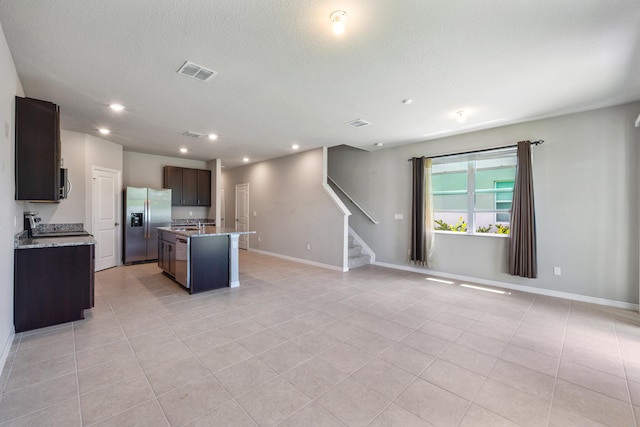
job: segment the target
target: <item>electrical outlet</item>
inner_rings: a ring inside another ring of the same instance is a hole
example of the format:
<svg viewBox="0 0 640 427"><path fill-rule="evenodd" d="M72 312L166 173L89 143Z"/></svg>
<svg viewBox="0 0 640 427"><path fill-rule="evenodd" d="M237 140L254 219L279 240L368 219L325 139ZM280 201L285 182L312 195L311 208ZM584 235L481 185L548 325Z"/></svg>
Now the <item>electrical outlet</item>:
<svg viewBox="0 0 640 427"><path fill-rule="evenodd" d="M396 213L395 215L394 213L394 219L396 220L400 220L404 219L404 215L400 213Z"/></svg>
<svg viewBox="0 0 640 427"><path fill-rule="evenodd" d="M554 275L557 276L561 276L561 267L554 267Z"/></svg>
<svg viewBox="0 0 640 427"><path fill-rule="evenodd" d="M188 212L188 213L190 217L193 216L193 212L191 211Z"/></svg>
<svg viewBox="0 0 640 427"><path fill-rule="evenodd" d="M309 244L307 244L306 248L308 249L306 250L311 250L311 245Z"/></svg>
<svg viewBox="0 0 640 427"><path fill-rule="evenodd" d="M261 242L261 238L259 235L257 238L257 242L260 243Z"/></svg>

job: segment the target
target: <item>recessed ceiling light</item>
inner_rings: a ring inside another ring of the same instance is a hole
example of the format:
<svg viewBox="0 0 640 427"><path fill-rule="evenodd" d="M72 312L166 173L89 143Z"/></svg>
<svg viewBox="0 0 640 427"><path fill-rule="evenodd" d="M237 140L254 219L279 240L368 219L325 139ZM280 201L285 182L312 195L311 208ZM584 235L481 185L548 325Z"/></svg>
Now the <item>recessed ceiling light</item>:
<svg viewBox="0 0 640 427"><path fill-rule="evenodd" d="M179 152L180 151L182 153L187 153L188 151L188 149L186 148L180 148Z"/></svg>
<svg viewBox="0 0 640 427"><path fill-rule="evenodd" d="M218 135L211 133L213 134L209 134L208 137L211 140L216 140L218 137Z"/></svg>
<svg viewBox="0 0 640 427"><path fill-rule="evenodd" d="M376 142L378 143L373 144L378 147L381 147L385 144L381 142Z"/></svg>
<svg viewBox="0 0 640 427"><path fill-rule="evenodd" d="M290 147L294 150L298 150L300 146L298 144L294 144Z"/></svg>
<svg viewBox="0 0 640 427"><path fill-rule="evenodd" d="M110 108L115 111L119 112L124 110L125 107L123 105L115 103L111 104L110 103Z"/></svg>
<svg viewBox="0 0 640 427"><path fill-rule="evenodd" d="M464 122L467 118L467 113L463 110L461 110L456 112L456 120L460 123Z"/></svg>
<svg viewBox="0 0 640 427"><path fill-rule="evenodd" d="M249 162L250 159L248 157L244 157L243 160L245 162Z"/></svg>
<svg viewBox="0 0 640 427"><path fill-rule="evenodd" d="M408 105L412 103L414 101L411 99L404 99L402 102L403 104Z"/></svg>
<svg viewBox="0 0 640 427"><path fill-rule="evenodd" d="M100 128L98 129L100 133L105 135L110 133L110 130L105 128Z"/></svg>

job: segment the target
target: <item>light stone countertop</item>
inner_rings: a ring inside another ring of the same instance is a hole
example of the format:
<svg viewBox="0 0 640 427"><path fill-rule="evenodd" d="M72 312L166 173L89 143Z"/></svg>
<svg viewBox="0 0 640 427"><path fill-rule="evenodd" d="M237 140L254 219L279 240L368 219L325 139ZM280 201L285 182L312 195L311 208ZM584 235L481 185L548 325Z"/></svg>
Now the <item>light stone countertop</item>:
<svg viewBox="0 0 640 427"><path fill-rule="evenodd" d="M54 247L73 246L86 245L95 245L96 242L92 235L82 236L74 236L62 237L58 236L54 237L41 237L27 238L25 232L25 237L20 237L16 240L15 249L51 248Z"/></svg>
<svg viewBox="0 0 640 427"><path fill-rule="evenodd" d="M185 237L195 237L218 236L224 235L255 234L255 231L240 232L230 228L221 228L213 226L205 226L204 228L198 229L197 225L190 225L188 226L158 227L158 230L174 233L174 234Z"/></svg>

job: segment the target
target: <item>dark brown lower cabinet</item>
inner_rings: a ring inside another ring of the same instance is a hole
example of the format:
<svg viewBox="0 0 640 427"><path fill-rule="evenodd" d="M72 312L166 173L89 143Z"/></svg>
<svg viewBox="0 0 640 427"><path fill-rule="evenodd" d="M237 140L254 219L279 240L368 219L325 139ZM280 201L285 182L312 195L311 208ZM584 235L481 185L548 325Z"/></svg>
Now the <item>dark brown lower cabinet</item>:
<svg viewBox="0 0 640 427"><path fill-rule="evenodd" d="M16 333L72 321L84 319L84 310L94 306L94 245L79 245L38 248L15 249L14 278L14 324Z"/></svg>
<svg viewBox="0 0 640 427"><path fill-rule="evenodd" d="M229 286L230 267L229 253L230 249L229 242L229 236L225 235L213 236L192 237L190 240L190 252L191 256L190 263L190 293L196 293L208 290L221 288Z"/></svg>

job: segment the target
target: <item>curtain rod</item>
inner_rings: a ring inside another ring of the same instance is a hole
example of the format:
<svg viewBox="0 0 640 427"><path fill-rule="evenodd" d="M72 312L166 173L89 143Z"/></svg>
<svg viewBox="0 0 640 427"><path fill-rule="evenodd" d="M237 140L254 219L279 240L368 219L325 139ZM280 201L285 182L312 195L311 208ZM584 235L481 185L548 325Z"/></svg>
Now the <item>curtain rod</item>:
<svg viewBox="0 0 640 427"><path fill-rule="evenodd" d="M468 154L472 154L490 151L509 148L513 148L517 147L517 144L513 144L511 145L503 146L469 151L447 154L438 155L434 156L429 156L429 158L438 158L451 156ZM535 141L531 141L531 144L538 145L544 143L544 140L539 140ZM413 157L407 160L412 162Z"/></svg>

